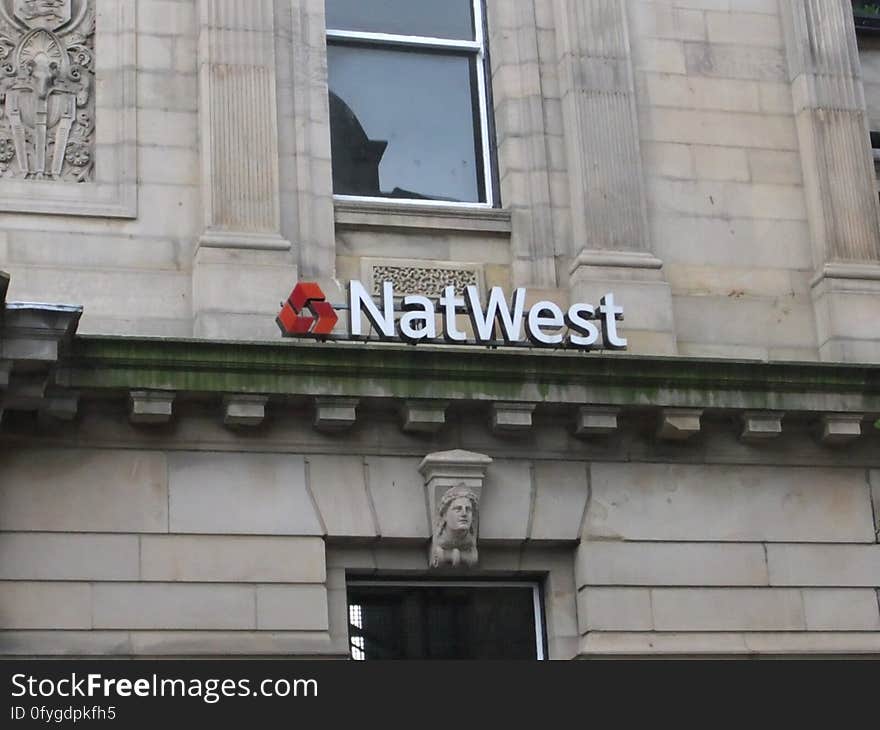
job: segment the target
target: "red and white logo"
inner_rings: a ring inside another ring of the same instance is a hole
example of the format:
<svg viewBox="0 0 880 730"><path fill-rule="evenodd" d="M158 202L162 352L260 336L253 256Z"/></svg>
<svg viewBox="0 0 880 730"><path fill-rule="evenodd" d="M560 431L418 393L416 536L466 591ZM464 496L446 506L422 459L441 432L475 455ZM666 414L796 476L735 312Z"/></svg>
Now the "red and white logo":
<svg viewBox="0 0 880 730"><path fill-rule="evenodd" d="M276 318L277 323L284 337L298 337L311 336L319 339L329 337L338 321L338 316L331 304L326 301L326 296L317 283L309 282L298 282Z"/></svg>

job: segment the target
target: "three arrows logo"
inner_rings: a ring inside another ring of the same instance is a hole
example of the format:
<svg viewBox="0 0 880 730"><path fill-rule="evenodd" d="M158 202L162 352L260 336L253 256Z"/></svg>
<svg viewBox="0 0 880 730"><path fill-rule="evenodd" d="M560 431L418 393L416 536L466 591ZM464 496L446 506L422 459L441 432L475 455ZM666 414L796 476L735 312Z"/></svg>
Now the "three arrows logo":
<svg viewBox="0 0 880 730"><path fill-rule="evenodd" d="M331 334L338 321L338 316L331 304L326 301L326 296L317 283L309 282L300 282L295 287L276 318L277 323L284 337L298 337L309 336L317 338L325 338Z"/></svg>

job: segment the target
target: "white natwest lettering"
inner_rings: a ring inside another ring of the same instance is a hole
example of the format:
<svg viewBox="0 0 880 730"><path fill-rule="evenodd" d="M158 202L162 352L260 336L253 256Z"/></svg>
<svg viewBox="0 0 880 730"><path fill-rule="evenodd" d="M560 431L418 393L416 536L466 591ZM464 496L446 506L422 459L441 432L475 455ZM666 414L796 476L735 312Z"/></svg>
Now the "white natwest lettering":
<svg viewBox="0 0 880 730"><path fill-rule="evenodd" d="M527 293L525 288L516 288L509 303L500 287L491 287L484 307L476 286L467 286L465 297L457 296L454 287L448 286L438 300L443 339L449 343L466 343L469 335L459 328L458 314L469 318L476 343L486 345L502 341L508 344L520 344L527 338L533 345L554 347L567 346L588 350L598 346L608 349L625 349L628 341L618 333L617 322L623 320L624 308L615 303L613 293L603 296L598 307L584 303L575 303L565 312L555 302L539 301L527 311L525 305ZM350 318L350 336L355 339L369 339L371 328L383 341L398 337L413 344L436 341L438 308L433 300L421 295L406 295L401 301L399 321L395 320L395 297L392 282L383 282L381 304L377 304L360 281L351 281L348 286Z"/></svg>

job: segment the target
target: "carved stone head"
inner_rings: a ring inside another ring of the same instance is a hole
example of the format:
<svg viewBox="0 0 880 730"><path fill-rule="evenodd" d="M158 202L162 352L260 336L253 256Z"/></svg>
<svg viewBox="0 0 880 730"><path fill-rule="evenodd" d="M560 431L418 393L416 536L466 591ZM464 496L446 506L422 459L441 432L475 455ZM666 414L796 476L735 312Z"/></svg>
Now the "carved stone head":
<svg viewBox="0 0 880 730"><path fill-rule="evenodd" d="M470 567L478 562L477 543L479 507L478 499L475 493L462 484L447 490L440 499L435 517L431 554L431 567Z"/></svg>

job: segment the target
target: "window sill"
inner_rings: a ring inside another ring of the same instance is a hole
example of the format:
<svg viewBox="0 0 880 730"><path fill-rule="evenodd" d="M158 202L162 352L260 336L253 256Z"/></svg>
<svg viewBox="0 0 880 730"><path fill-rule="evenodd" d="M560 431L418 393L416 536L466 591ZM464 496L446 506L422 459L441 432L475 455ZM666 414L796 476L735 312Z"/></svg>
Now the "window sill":
<svg viewBox="0 0 880 730"><path fill-rule="evenodd" d="M468 208L451 205L441 206L410 204L404 205L392 203L335 200L335 221L337 229L342 230L373 228L387 230L452 231L510 235L512 229L510 210L487 208Z"/></svg>

